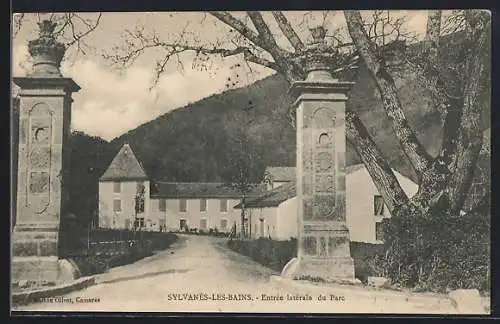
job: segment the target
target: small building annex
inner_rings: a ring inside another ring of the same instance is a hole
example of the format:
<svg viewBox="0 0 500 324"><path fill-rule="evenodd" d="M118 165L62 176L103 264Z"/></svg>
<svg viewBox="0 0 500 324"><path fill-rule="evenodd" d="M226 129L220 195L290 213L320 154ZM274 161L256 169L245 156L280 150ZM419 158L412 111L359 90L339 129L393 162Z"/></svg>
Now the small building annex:
<svg viewBox="0 0 500 324"><path fill-rule="evenodd" d="M248 200L245 205L247 218L250 224L252 238L266 237L276 240L286 240L297 237L298 229L298 201L296 195L295 167L282 167L280 168L268 168L267 174L270 181L269 190L253 200ZM346 167L346 219L351 241L375 244L383 243L380 236L380 225L382 220L390 216L381 196L375 186L367 170L363 164L357 164ZM403 190L411 197L417 193L418 185L393 169L393 171ZM241 203L234 207L241 210Z"/></svg>

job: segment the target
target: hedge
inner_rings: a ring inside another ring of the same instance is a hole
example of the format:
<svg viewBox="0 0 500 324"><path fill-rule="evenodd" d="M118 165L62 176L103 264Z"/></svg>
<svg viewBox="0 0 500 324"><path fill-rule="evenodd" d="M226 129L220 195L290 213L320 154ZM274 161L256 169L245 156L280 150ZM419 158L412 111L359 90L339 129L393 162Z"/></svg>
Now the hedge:
<svg viewBox="0 0 500 324"><path fill-rule="evenodd" d="M286 263L297 255L297 239L292 239L285 241L277 241L266 238L260 238L256 240L232 240L228 241L229 248L250 258L257 262L280 273ZM383 251L383 245L357 242L350 242L351 256L354 260L355 268L355 277L366 283L368 276L377 276L376 270L372 268L371 261L375 256Z"/></svg>
<svg viewBox="0 0 500 324"><path fill-rule="evenodd" d="M82 276L86 276L104 272L108 269L114 267L129 264L148 256L152 255L153 251L164 250L179 238L174 233L158 232L127 233L127 231L117 234L118 230L98 230L93 238L97 237L103 241L92 244L90 249L86 250L85 253L79 253L67 256L73 259L78 266ZM135 240L121 241L113 241L113 239L120 239L123 238L135 238Z"/></svg>

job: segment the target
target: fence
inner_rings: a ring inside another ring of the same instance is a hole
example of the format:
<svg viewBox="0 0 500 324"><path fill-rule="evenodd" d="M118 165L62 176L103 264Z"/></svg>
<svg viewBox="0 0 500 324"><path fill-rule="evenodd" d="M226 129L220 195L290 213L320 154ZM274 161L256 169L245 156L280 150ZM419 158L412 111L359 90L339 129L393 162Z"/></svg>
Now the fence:
<svg viewBox="0 0 500 324"><path fill-rule="evenodd" d="M75 237L72 241L77 243L66 248L64 256L73 260L78 265L81 275L85 276L103 272L113 267L132 263L140 259L150 255L155 251L165 249L171 245L178 237L173 233L159 232L145 232L124 230L106 229L94 229L85 231L79 230L80 237Z"/></svg>
<svg viewBox="0 0 500 324"><path fill-rule="evenodd" d="M163 232L152 232L136 231L113 229L84 229L80 228L71 232L71 236L66 233L65 238L61 243L60 254L64 257L77 257L91 255L107 255L126 254L133 250L140 253L146 253L167 248L176 238L175 234Z"/></svg>

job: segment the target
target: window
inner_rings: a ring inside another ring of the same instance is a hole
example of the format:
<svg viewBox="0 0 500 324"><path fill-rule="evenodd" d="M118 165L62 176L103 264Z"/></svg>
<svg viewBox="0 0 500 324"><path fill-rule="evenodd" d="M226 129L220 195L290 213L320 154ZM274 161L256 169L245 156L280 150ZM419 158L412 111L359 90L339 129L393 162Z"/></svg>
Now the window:
<svg viewBox="0 0 500 324"><path fill-rule="evenodd" d="M114 182L113 185L113 193L121 193L121 182Z"/></svg>
<svg viewBox="0 0 500 324"><path fill-rule="evenodd" d="M376 222L376 227L375 232L376 240L379 241L383 241L383 223L379 222Z"/></svg>
<svg viewBox="0 0 500 324"><path fill-rule="evenodd" d="M262 218L261 217L260 222L259 235L260 237L264 237L264 233L265 229L264 224L264 219Z"/></svg>
<svg viewBox="0 0 500 324"><path fill-rule="evenodd" d="M384 214L384 202L381 195L375 195L374 198L374 212L375 216L383 216Z"/></svg>
<svg viewBox="0 0 500 324"><path fill-rule="evenodd" d="M136 200L136 206L135 206L137 214L138 213L144 213L145 209L145 202L143 197L137 197Z"/></svg>
<svg viewBox="0 0 500 324"><path fill-rule="evenodd" d="M186 212L187 210L187 201L184 199L180 199L179 204L179 211L182 212Z"/></svg>
<svg viewBox="0 0 500 324"><path fill-rule="evenodd" d="M223 212L227 212L227 200L224 199L220 201L220 211Z"/></svg>
<svg viewBox="0 0 500 324"><path fill-rule="evenodd" d="M207 228L207 219L201 219L200 222L200 229L202 230L206 230Z"/></svg>
<svg viewBox="0 0 500 324"><path fill-rule="evenodd" d="M114 199L113 202L113 211L116 212L121 212L121 200L119 199Z"/></svg>
<svg viewBox="0 0 500 324"><path fill-rule="evenodd" d="M228 221L225 219L221 219L220 224L221 231L222 230L227 230Z"/></svg>
<svg viewBox="0 0 500 324"><path fill-rule="evenodd" d="M166 211L166 199L159 199L158 203L158 207L159 211L164 212Z"/></svg>
<svg viewBox="0 0 500 324"><path fill-rule="evenodd" d="M207 200L205 199L200 199L200 212L205 212L207 208Z"/></svg>
<svg viewBox="0 0 500 324"><path fill-rule="evenodd" d="M141 228L145 226L144 219L145 218L136 218L134 222L134 227L137 228Z"/></svg>

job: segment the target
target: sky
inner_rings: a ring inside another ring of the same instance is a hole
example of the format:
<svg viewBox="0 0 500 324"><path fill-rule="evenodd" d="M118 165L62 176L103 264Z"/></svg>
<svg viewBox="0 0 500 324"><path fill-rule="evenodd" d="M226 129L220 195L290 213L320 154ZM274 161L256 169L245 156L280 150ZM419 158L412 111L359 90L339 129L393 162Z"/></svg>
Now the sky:
<svg viewBox="0 0 500 324"><path fill-rule="evenodd" d="M242 87L273 74L272 70L252 64L246 65L241 55L224 58L212 58L206 70L193 67L194 53L188 52L169 62L157 85L151 88L156 60L160 59L162 52L155 50L147 51L137 59L134 64L124 70L118 70L102 57L102 53L117 53L115 47L125 45L124 32L142 26L147 33L154 31L162 40L176 40L184 30L185 38L194 43L208 45L218 42L227 45L231 40L227 27L208 14L199 12L174 13L170 12L143 12L139 13L103 13L98 27L84 39L89 47L84 54L76 54L76 47L70 47L61 68L62 74L66 77L71 77L82 89L73 95L72 117L71 124L72 129L110 140L140 125L168 112L216 93L220 93L227 89L227 78L239 81L234 87ZM27 15L12 42L12 62L13 76L25 76L31 69L27 47L28 41L37 37L37 15ZM301 38L308 40L307 28L323 23L323 12L285 12ZM406 28L420 35L425 31L427 11L398 11L393 14L407 17ZM329 12L326 19L328 30L333 30L345 24L342 12ZM279 34L277 25L267 11L264 16L272 31ZM286 48L290 46L283 37L278 34L277 43ZM98 13L84 13L81 18L95 19ZM244 19L246 14L235 11L234 16ZM43 14L41 18L48 18L50 14Z"/></svg>

